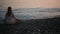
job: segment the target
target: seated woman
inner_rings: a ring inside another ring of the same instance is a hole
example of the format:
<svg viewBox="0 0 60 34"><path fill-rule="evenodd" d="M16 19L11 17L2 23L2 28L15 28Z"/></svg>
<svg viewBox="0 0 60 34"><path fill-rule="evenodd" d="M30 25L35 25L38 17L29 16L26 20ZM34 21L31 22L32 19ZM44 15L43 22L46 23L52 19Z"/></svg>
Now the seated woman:
<svg viewBox="0 0 60 34"><path fill-rule="evenodd" d="M7 12L5 17L4 22L8 24L12 24L20 22L20 20L16 19L16 18L12 12L12 8L10 7L8 7Z"/></svg>

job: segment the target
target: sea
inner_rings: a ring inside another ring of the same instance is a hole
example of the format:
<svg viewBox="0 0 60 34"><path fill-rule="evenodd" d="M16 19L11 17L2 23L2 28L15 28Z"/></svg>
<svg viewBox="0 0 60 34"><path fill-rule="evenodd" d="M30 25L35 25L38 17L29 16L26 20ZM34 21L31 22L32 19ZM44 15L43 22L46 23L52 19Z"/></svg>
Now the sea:
<svg viewBox="0 0 60 34"><path fill-rule="evenodd" d="M36 19L42 19L56 17L54 16L60 15L60 8L21 8L17 9L13 9L12 11L16 18L21 20L25 20ZM4 9L0 9L0 23L4 23L3 20L4 19L7 12L8 11Z"/></svg>

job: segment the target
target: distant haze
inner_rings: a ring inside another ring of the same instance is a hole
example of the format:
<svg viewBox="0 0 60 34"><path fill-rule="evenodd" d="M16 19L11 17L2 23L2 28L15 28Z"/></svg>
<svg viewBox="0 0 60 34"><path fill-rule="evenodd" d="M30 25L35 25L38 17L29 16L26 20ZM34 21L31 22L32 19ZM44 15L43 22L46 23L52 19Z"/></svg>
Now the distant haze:
<svg viewBox="0 0 60 34"><path fill-rule="evenodd" d="M60 0L0 0L0 9L3 8L7 8L8 6L12 6L14 8L12 9L21 8L60 8Z"/></svg>

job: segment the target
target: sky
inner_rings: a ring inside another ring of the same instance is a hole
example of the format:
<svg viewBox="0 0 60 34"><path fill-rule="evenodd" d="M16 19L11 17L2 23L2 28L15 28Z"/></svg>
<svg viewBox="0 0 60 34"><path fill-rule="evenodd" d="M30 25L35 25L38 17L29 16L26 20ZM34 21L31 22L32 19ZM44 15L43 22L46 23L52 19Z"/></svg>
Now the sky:
<svg viewBox="0 0 60 34"><path fill-rule="evenodd" d="M7 7L11 6L12 7L12 9L19 9L19 8L60 8L60 0L0 0L0 9L7 9ZM46 16L48 17L48 16L50 17L50 16L60 15L60 12L52 12L52 13L48 13L48 12L42 12L42 13L39 13L39 12L33 12L33 11L35 11L35 10L32 10L32 13L31 10L27 10L25 11L24 9L23 11L21 10L23 13L22 13L24 15L26 14L27 15L37 16L37 18L40 18L41 17L40 14L42 14L43 17ZM21 13L15 15L21 15ZM30 12L26 12L26 11L30 11ZM37 9L36 11L38 11ZM39 9L40 10L40 9ZM45 10L44 11L45 11ZM17 12L17 11L16 11ZM24 12L23 11L24 11Z"/></svg>
<svg viewBox="0 0 60 34"><path fill-rule="evenodd" d="M10 6L14 9L21 8L60 8L60 0L0 0L0 10L1 8L5 8L5 9L9 6Z"/></svg>

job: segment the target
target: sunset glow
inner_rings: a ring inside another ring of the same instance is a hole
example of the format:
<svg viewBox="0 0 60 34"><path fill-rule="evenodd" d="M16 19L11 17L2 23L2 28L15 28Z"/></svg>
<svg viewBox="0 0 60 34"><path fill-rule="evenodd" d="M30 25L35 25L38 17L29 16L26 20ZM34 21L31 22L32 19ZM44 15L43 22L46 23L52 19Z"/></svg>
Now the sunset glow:
<svg viewBox="0 0 60 34"><path fill-rule="evenodd" d="M60 0L0 0L0 6L3 6L0 8L7 8L8 6L12 6L14 8L60 8Z"/></svg>

